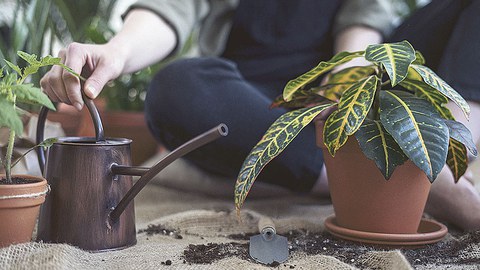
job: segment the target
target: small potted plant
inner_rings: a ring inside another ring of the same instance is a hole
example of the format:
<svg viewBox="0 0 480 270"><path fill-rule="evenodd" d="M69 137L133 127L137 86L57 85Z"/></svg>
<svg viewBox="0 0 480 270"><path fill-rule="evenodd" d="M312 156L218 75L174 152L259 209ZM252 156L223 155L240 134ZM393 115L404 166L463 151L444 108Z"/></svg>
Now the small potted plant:
<svg viewBox="0 0 480 270"><path fill-rule="evenodd" d="M49 56L39 59L35 56L22 52L18 52L18 56L27 62L26 67L22 68L6 60L7 67L0 68L0 127L5 127L10 131L6 149L6 155L0 159L5 174L0 174L0 248L15 243L27 242L31 240L32 234L39 211L39 207L44 201L49 189L47 182L44 178L28 175L12 175L12 167L18 162L21 157L12 162L15 138L23 134L23 124L21 117L25 111L17 107L17 103L35 104L42 105L54 110L54 106L48 97L40 89L25 81L29 76L38 72L39 68L52 65L61 65L60 59ZM49 139L29 150L25 154L37 147L49 147L55 139Z"/></svg>
<svg viewBox="0 0 480 270"><path fill-rule="evenodd" d="M273 106L282 106L292 109L277 119L246 158L241 168L235 187L235 204L238 211L244 202L249 191L262 169L289 144L302 129L325 110L328 117L316 120L317 143L323 150L332 200L338 225L351 230L396 234L416 234L419 227L430 186L446 162L457 181L464 173L467 166L467 149L475 156L477 152L468 128L455 120L446 105L449 98L462 109L467 118L470 110L466 101L449 85L424 65L424 58L406 41L368 46L365 51L353 52L341 52L328 61L319 63L315 68L287 83L282 96L274 101ZM311 85L318 77L331 71L336 67L358 57L364 57L371 65L350 67L328 75L326 85Z"/></svg>

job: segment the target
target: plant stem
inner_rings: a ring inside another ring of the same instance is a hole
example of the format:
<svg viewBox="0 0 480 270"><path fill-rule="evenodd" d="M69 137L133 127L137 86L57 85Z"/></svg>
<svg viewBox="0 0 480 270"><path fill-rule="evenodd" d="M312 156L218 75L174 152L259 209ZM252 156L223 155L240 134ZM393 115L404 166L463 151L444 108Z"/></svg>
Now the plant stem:
<svg viewBox="0 0 480 270"><path fill-rule="evenodd" d="M13 162L10 167L12 168L22 159L29 153L35 149L41 146L39 145L35 145L35 146L29 149Z"/></svg>
<svg viewBox="0 0 480 270"><path fill-rule="evenodd" d="M5 164L6 182L8 183L12 183L11 172L11 161L13 153L13 150L15 138L15 131L12 129L11 128L7 148L5 160Z"/></svg>

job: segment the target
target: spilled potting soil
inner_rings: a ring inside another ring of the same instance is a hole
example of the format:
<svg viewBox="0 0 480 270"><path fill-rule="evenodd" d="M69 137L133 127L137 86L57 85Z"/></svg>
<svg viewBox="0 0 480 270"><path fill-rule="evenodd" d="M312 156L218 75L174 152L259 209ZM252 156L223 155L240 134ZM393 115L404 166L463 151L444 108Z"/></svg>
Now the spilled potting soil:
<svg viewBox="0 0 480 270"><path fill-rule="evenodd" d="M336 238L327 232L316 233L300 230L295 230L283 235L287 237L289 244L289 248L290 254L299 253L304 253L308 255L324 255L334 257L341 261L359 268L366 268L365 262L358 258L365 254L374 251L388 251L389 249L383 248L378 246L366 245L350 241L346 241ZM480 250L471 250L473 245L478 247L480 240L480 231L470 233L454 235L451 239L413 249L401 249L402 253L412 266L427 265L476 265L480 264ZM186 247L183 253L183 262L190 264L211 264L222 259L230 257L237 257L243 260L255 262L249 255L249 245L248 241L253 234L237 234L226 236L233 241L226 243L208 243L195 245L191 244ZM183 239L179 231L168 229L161 225L149 225L147 229L139 231L139 233L147 233L147 235L153 235L158 234L170 236L176 239ZM272 267L280 265L292 269L296 266L289 263L278 264L277 262L272 263Z"/></svg>

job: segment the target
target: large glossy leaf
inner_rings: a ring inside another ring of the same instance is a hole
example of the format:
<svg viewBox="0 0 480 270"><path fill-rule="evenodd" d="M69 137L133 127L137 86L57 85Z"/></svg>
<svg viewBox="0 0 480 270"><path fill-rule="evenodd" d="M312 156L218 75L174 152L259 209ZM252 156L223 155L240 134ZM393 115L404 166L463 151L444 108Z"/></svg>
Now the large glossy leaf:
<svg viewBox="0 0 480 270"><path fill-rule="evenodd" d="M437 108L448 102L447 98L437 90L429 85L423 81L423 79L417 71L410 66L407 77L399 84L409 90L414 91L417 96L424 98Z"/></svg>
<svg viewBox="0 0 480 270"><path fill-rule="evenodd" d="M460 142L465 145L472 155L477 156L478 152L475 143L472 138L472 136L470 132L466 126L461 123L457 121L453 120L444 119L444 121L449 129L449 133L450 137Z"/></svg>
<svg viewBox="0 0 480 270"><path fill-rule="evenodd" d="M336 104L330 103L287 112L276 120L269 128L263 137L252 150L246 158L240 170L235 187L235 201L236 209L239 210L247 196L250 189L263 168L275 157L282 152L304 127L308 125L317 115L326 109Z"/></svg>
<svg viewBox="0 0 480 270"><path fill-rule="evenodd" d="M442 105L447 103L448 99L438 91L425 83L417 72L410 67L409 74L405 80L399 84L410 90L415 91L415 95L428 101L436 108L442 118L453 120L454 118L449 109ZM451 171L456 181L464 174L467 168L468 160L466 147L461 143L451 138L450 137L446 163Z"/></svg>
<svg viewBox="0 0 480 270"><path fill-rule="evenodd" d="M338 100L345 90L357 82L371 75L375 72L375 66L355 66L349 68L343 69L338 72L331 74L328 78L327 84L332 86L324 90L323 96L331 100Z"/></svg>
<svg viewBox="0 0 480 270"><path fill-rule="evenodd" d="M12 103L5 101L7 100L0 99L0 127L6 127L15 131L16 134L22 134L23 130L23 124L14 107Z"/></svg>
<svg viewBox="0 0 480 270"><path fill-rule="evenodd" d="M38 88L33 86L33 84L24 84L22 85L18 85L12 86L12 90L13 90L16 96L17 102L22 102L22 103L42 105L47 107L51 110L55 110L55 107L46 94L45 94Z"/></svg>
<svg viewBox="0 0 480 270"><path fill-rule="evenodd" d="M410 75L399 84L408 89L415 91L415 95L428 101L436 108L442 118L454 120L453 116L448 108L442 105L447 103L448 99L438 91L433 88L422 81L410 80ZM451 171L456 181L465 173L468 162L466 147L461 143L451 138L450 137L446 163ZM419 77L418 73L414 72Z"/></svg>
<svg viewBox="0 0 480 270"><path fill-rule="evenodd" d="M324 129L324 142L331 155L334 156L337 150L346 143L348 136L356 132L363 122L367 115L370 109L374 99L376 89L379 81L375 74L358 82L345 91L344 95L342 96L338 105L338 109L327 118Z"/></svg>
<svg viewBox="0 0 480 270"><path fill-rule="evenodd" d="M375 120L365 119L365 121L355 134L357 140L362 151L366 157L374 161L376 165L382 173L386 180L390 178L395 168L399 165L403 164L408 158L403 152L390 134L387 133L380 122Z"/></svg>
<svg viewBox="0 0 480 270"><path fill-rule="evenodd" d="M470 108L464 98L449 85L429 68L421 65L410 65L414 68L427 84L436 89L455 103L461 108L467 118L469 117L470 112Z"/></svg>
<svg viewBox="0 0 480 270"><path fill-rule="evenodd" d="M396 85L404 79L407 75L408 69L410 65L415 59L415 51L410 43L406 41L395 43L390 43L369 45L365 52L365 58L370 61L374 62L378 62L382 63L386 71L390 78L392 86Z"/></svg>
<svg viewBox="0 0 480 270"><path fill-rule="evenodd" d="M329 71L338 65L349 61L355 58L363 56L364 52L360 51L361 52L342 52L336 55L329 60L325 62L321 62L315 67L309 71L295 79L289 81L285 87L283 92L283 96L286 101L290 101L294 93L298 90L302 88L309 83L312 82L321 75Z"/></svg>
<svg viewBox="0 0 480 270"><path fill-rule="evenodd" d="M422 81L416 80L411 80L410 71L409 74L405 80L399 84L410 90L415 91L415 95L428 101L436 108L442 118L453 120L453 116L448 108L444 106L448 101L446 97L438 91ZM464 174L467 168L468 160L466 147L461 143L451 138L450 137L446 163L453 175L456 182ZM417 72L413 71L416 75L421 80L420 76Z"/></svg>
<svg viewBox="0 0 480 270"><path fill-rule="evenodd" d="M382 91L380 94L380 119L387 132L392 136L409 159L424 172L432 183L445 164L447 156L449 140L449 132L447 127L443 120L432 105L427 101L405 92L395 91Z"/></svg>

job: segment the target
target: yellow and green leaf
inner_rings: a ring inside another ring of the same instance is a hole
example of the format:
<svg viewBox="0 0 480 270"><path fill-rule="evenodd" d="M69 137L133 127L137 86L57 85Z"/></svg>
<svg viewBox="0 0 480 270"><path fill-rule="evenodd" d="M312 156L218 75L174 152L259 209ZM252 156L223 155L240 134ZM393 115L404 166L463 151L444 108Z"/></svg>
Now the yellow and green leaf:
<svg viewBox="0 0 480 270"><path fill-rule="evenodd" d="M307 125L319 114L326 109L336 104L334 103L320 105L313 107L304 108L288 112L279 117L269 128L263 137L252 150L246 158L240 170L235 187L235 204L237 211L241 208L254 182L262 170L268 163L285 149L288 145L299 133Z"/></svg>
<svg viewBox="0 0 480 270"><path fill-rule="evenodd" d="M448 151L446 163L452 173L454 177L455 182L458 182L461 176L465 173L468 166L468 162L467 151L465 145L451 138L450 137Z"/></svg>
<svg viewBox="0 0 480 270"><path fill-rule="evenodd" d="M405 80L399 84L410 90L415 91L415 95L430 102L431 105L435 107L440 116L445 119L454 120L453 116L449 109L442 105L447 103L448 99L441 93L424 82L419 74L412 68L409 69L409 74ZM453 175L456 182L464 174L468 165L467 149L463 144L451 138L450 137L446 163Z"/></svg>
<svg viewBox="0 0 480 270"><path fill-rule="evenodd" d="M422 55L420 51L416 50L415 53L416 59L411 63L413 64L424 65L426 61L425 60L424 56Z"/></svg>
<svg viewBox="0 0 480 270"><path fill-rule="evenodd" d="M405 162L408 158L401 149L390 134L388 134L380 122L376 120L365 119L365 121L355 134L357 140L362 151L366 157L374 161L376 165L382 173L385 179L388 180L393 173L395 168Z"/></svg>
<svg viewBox="0 0 480 270"><path fill-rule="evenodd" d="M295 79L289 81L285 87L283 92L283 96L286 101L290 101L292 97L297 90L301 89L307 85L307 84L312 82L316 79L321 75L331 70L336 66L349 61L355 58L363 56L365 52L361 51L359 52L342 52L334 56L328 61L322 61L315 67L309 71L300 76Z"/></svg>
<svg viewBox="0 0 480 270"><path fill-rule="evenodd" d="M447 126L441 117L431 104L427 101L405 92L397 91L380 91L380 121L389 134L393 137L407 157L418 167L423 170L432 183L445 164L447 156L449 141L449 131Z"/></svg>
<svg viewBox="0 0 480 270"><path fill-rule="evenodd" d="M365 52L365 59L372 62L378 62L382 63L386 71L390 78L392 86L394 86L401 82L407 75L409 66L415 59L415 51L412 46L408 41L403 41L401 42L369 45Z"/></svg>
<svg viewBox="0 0 480 270"><path fill-rule="evenodd" d="M318 104L322 102L328 101L324 96L317 94L320 91L318 86L318 88L305 89L301 89L295 93L292 99L288 102L284 100L282 95L275 98L270 106L272 108L281 107L291 109L295 109L303 107L314 104Z"/></svg>
<svg viewBox="0 0 480 270"><path fill-rule="evenodd" d="M452 172L456 182L464 174L468 165L468 159L466 149L470 151L472 155L477 156L478 152L475 144L472 138L470 131L461 123L454 120L444 120L448 128L449 128L450 138L449 152L447 158L447 164Z"/></svg>
<svg viewBox="0 0 480 270"><path fill-rule="evenodd" d="M448 128L450 137L459 142L460 142L466 146L466 147L472 155L477 156L478 152L474 141L470 132L467 127L460 122L453 120L444 119L444 121Z"/></svg>
<svg viewBox="0 0 480 270"><path fill-rule="evenodd" d="M411 65L418 73L422 77L424 82L440 92L444 95L451 100L461 108L468 120L470 112L470 108L468 104L462 96L457 92L449 85L429 68L421 65Z"/></svg>
<svg viewBox="0 0 480 270"><path fill-rule="evenodd" d="M328 78L327 85L332 85L324 91L323 96L331 100L337 100L343 93L347 89L352 85L357 82L371 75L375 72L375 66L356 66L343 69L338 72L331 74Z"/></svg>
<svg viewBox="0 0 480 270"><path fill-rule="evenodd" d="M447 108L442 105L445 104L449 101L445 96L435 89L429 85L425 83L419 73L417 72L411 67L408 72L407 77L399 84L409 90L414 91L416 96L423 98L429 101L437 110L441 114L443 118L450 119L445 116L452 115Z"/></svg>
<svg viewBox="0 0 480 270"><path fill-rule="evenodd" d="M330 115L325 122L324 131L324 142L331 155L335 156L336 151L345 144L349 136L356 132L365 119L372 105L379 80L376 75L371 75L371 76L356 83L346 90L340 100L337 110Z"/></svg>

